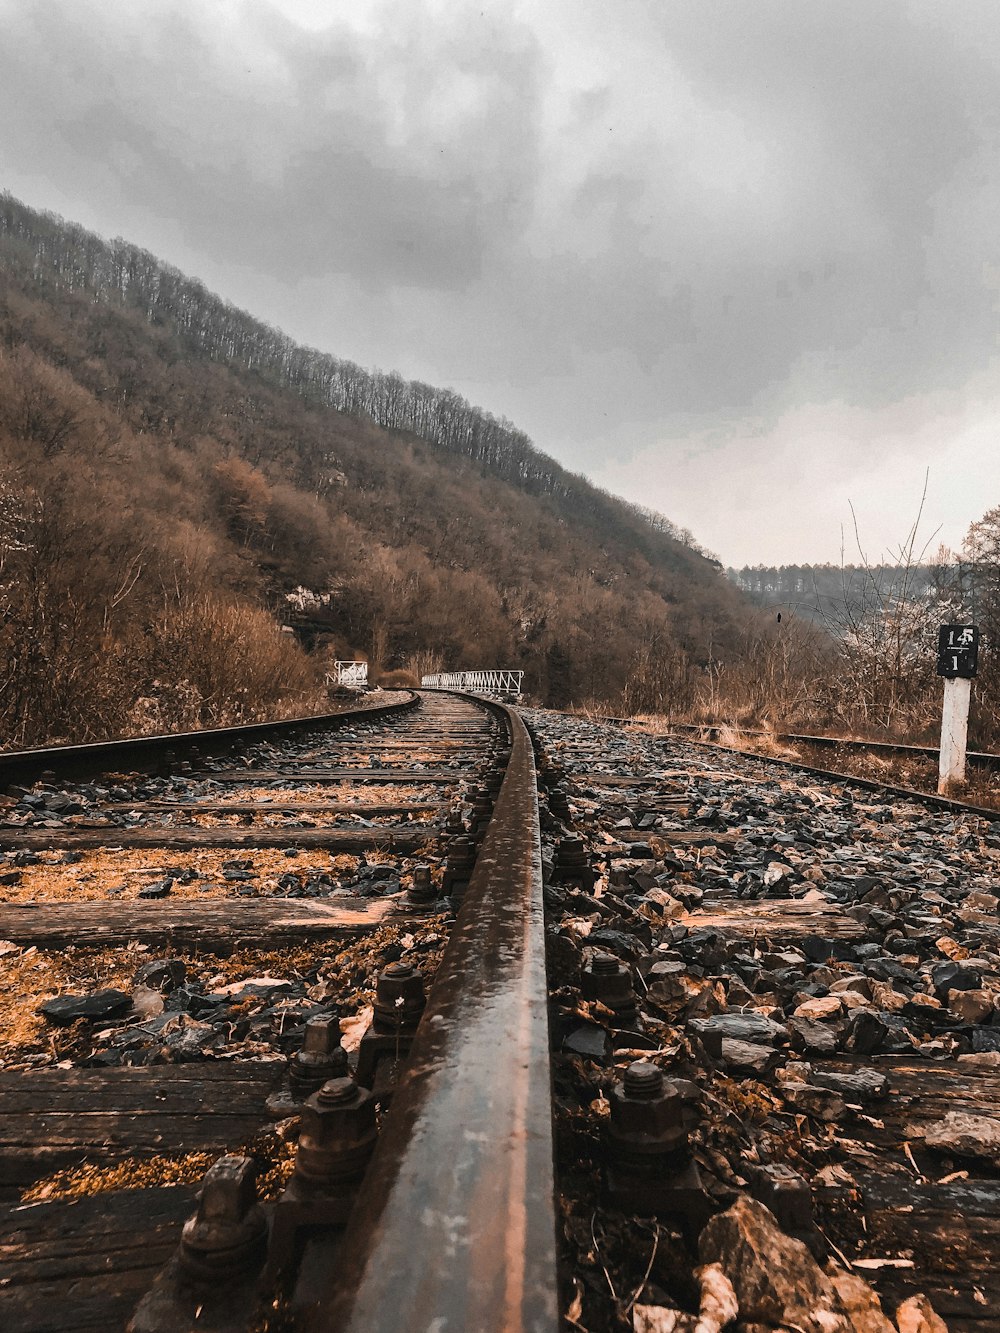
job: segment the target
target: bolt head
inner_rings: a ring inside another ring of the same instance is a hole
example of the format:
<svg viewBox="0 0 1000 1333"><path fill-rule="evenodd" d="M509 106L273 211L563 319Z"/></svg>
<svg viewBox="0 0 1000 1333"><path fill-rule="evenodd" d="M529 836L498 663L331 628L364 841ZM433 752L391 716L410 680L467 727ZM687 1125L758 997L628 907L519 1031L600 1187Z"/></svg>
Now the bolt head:
<svg viewBox="0 0 1000 1333"><path fill-rule="evenodd" d="M256 1168L251 1158L237 1155L227 1155L216 1161L206 1174L198 1198L198 1220L225 1219L233 1221L240 1221L256 1202Z"/></svg>
<svg viewBox="0 0 1000 1333"><path fill-rule="evenodd" d="M225 1279L259 1267L264 1258L266 1241L266 1219L256 1200L256 1170L251 1157L226 1156L216 1162L206 1175L198 1199L197 1211L185 1224L182 1230L180 1257L182 1266L192 1278L207 1280Z"/></svg>
<svg viewBox="0 0 1000 1333"><path fill-rule="evenodd" d="M599 1001L616 1012L635 1009L636 999L633 987L631 970L628 965L609 954L598 953L584 966L581 976L581 990L584 998Z"/></svg>
<svg viewBox="0 0 1000 1333"><path fill-rule="evenodd" d="M306 1022L304 1039L301 1054L313 1056L327 1056L340 1046L340 1033L339 1020L331 1016L321 1016L312 1017Z"/></svg>
<svg viewBox="0 0 1000 1333"><path fill-rule="evenodd" d="M374 1148L377 1132L374 1094L349 1078L330 1080L303 1103L295 1168L296 1176L313 1185L329 1184L356 1176L364 1167Z"/></svg>
<svg viewBox="0 0 1000 1333"><path fill-rule="evenodd" d="M624 1080L613 1089L610 1098L610 1130L612 1138L641 1151L673 1150L687 1142L683 1119L683 1103L679 1092L662 1074L658 1068L646 1062L636 1062L627 1071Z"/></svg>
<svg viewBox="0 0 1000 1333"><path fill-rule="evenodd" d="M393 1027L415 1022L423 1011L426 1003L422 975L409 963L401 960L387 966L379 976L376 988L375 1013L378 1020Z"/></svg>

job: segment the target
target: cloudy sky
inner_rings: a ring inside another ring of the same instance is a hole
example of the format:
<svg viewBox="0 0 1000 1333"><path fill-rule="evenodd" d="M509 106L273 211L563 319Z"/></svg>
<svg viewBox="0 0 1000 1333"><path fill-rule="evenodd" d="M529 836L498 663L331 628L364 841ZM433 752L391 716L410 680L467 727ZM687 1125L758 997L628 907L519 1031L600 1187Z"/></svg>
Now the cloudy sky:
<svg viewBox="0 0 1000 1333"><path fill-rule="evenodd" d="M957 546L969 522L1000 501L1000 373L997 338L1000 279L1000 4L995 0L476 0L0 0L0 189L109 235L131 238L297 338L344 357L446 386L515 421L546 451L610 489L660 509L731 564L838 559L853 505L870 555L899 543L916 514L926 468L931 469L924 534Z"/></svg>

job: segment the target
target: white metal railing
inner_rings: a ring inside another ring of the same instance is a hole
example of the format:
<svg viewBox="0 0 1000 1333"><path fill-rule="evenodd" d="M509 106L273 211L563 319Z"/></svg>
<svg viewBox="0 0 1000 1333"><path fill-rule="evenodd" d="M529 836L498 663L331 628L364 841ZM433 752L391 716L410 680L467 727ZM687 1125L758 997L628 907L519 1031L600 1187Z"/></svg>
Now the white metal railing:
<svg viewBox="0 0 1000 1333"><path fill-rule="evenodd" d="M334 673L327 674L325 683L352 688L365 688L368 683L368 663L364 661L338 661L334 663Z"/></svg>
<svg viewBox="0 0 1000 1333"><path fill-rule="evenodd" d="M522 687L523 671L492 669L440 673L423 676L421 682L422 688L446 690L450 689L477 694L499 694L520 697Z"/></svg>

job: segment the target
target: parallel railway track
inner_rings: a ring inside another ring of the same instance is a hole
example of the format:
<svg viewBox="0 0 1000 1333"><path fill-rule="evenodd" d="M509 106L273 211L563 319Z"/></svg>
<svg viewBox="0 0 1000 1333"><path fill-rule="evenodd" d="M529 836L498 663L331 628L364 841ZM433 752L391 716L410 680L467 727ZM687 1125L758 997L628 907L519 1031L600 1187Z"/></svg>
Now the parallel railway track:
<svg viewBox="0 0 1000 1333"><path fill-rule="evenodd" d="M938 759L939 751L938 747L811 734L789 733L774 733L774 739L779 742L815 748L908 758ZM715 743L722 729L716 725L672 723L671 730L685 733ZM989 771L1000 770L1000 754L970 750L966 756L969 766ZM633 719L608 717L607 721L625 724L632 723ZM742 733L749 736L762 736L763 732L751 730Z"/></svg>
<svg viewBox="0 0 1000 1333"><path fill-rule="evenodd" d="M0 758L0 783L14 793L0 823L0 1326L15 1333L76 1330L484 1330L622 1329L671 1308L677 1333L692 1328L716 1250L745 1324L765 1326L723 1231L754 1196L841 1273L872 1278L889 1311L924 1290L957 1331L997 1327L998 1157L937 1145L934 1129L952 1108L985 1124L1000 1089L1000 1028L986 999L1000 983L992 835L971 811L933 812L888 789L788 770L780 781L759 761L548 714L518 710L430 691L389 714L305 720L281 730L121 744L117 749ZM34 1010L53 991L78 996L85 1016L40 1015ZM816 1269L831 1314L846 1320L844 1291ZM624 1125L655 1113L662 1119L641 1145ZM948 963L977 981L955 1002Z"/></svg>

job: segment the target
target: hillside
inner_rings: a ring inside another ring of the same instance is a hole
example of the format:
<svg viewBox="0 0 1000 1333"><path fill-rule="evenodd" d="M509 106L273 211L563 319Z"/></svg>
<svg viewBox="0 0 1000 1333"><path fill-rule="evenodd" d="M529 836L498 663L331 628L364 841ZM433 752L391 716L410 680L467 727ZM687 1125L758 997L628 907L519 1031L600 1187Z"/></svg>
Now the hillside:
<svg viewBox="0 0 1000 1333"><path fill-rule="evenodd" d="M6 744L108 734L141 726L194 725L259 714L306 695L332 654L366 655L375 670L501 665L524 668L531 692L548 702L629 700L640 706L684 687L710 663L733 653L748 611L717 565L664 518L612 498L535 450L523 434L455 395L301 348L136 247L102 239L3 196L0 203L0 719ZM277 629L279 622L297 623L310 655Z"/></svg>
<svg viewBox="0 0 1000 1333"><path fill-rule="evenodd" d="M790 611L835 633L845 625L863 616L867 608L877 602L881 604L906 599L928 602L941 600L951 579L949 565L898 562L873 564L758 566L726 569L726 575L756 606Z"/></svg>

